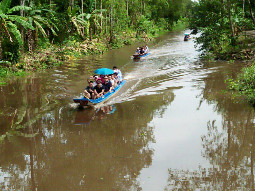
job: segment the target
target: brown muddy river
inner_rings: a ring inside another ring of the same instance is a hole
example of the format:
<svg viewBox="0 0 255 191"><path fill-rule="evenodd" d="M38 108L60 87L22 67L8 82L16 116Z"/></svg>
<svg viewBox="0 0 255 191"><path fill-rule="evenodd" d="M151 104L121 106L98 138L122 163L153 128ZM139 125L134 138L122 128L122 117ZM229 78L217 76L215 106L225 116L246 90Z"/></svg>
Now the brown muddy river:
<svg viewBox="0 0 255 191"><path fill-rule="evenodd" d="M255 115L253 108L241 100L233 99L228 93L224 92L226 86L224 82L228 76L234 76L245 65L241 63L214 62L208 63L199 60L199 52L195 50L193 41L183 42L183 31L166 35L149 44L151 53L146 59L136 62L130 59L137 45L128 46L118 50L111 51L101 56L86 57L82 60L71 62L57 68L34 74L26 78L11 81L7 86L0 86L0 191L7 191L142 191L184 191L247 190L254 190ZM127 82L120 92L105 104L94 109L79 110L72 101L72 97L79 97L85 86L87 77L98 67L111 67L115 65L120 68Z"/></svg>

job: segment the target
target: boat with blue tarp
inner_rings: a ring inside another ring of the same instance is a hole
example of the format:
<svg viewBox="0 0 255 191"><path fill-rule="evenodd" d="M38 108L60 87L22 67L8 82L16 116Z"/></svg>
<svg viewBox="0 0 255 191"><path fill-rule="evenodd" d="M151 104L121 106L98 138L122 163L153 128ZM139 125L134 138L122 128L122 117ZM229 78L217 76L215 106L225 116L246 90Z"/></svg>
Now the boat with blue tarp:
<svg viewBox="0 0 255 191"><path fill-rule="evenodd" d="M142 55L133 55L133 59L140 59L148 56L152 53L146 53Z"/></svg>
<svg viewBox="0 0 255 191"><path fill-rule="evenodd" d="M186 33L185 35L184 33L184 41L188 41L190 38L190 34Z"/></svg>
<svg viewBox="0 0 255 191"><path fill-rule="evenodd" d="M76 103L79 103L81 106L94 105L105 102L106 101L121 89L126 82L126 80L124 80L118 84L112 91L107 93L103 96L96 99L89 99L84 96L80 98L75 98L72 100Z"/></svg>

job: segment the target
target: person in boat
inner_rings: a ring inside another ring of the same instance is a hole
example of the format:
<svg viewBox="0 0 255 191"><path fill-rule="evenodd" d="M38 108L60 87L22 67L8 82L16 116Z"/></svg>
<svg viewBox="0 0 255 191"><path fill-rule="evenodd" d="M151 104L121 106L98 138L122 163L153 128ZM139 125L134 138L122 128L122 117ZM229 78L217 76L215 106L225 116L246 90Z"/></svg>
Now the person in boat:
<svg viewBox="0 0 255 191"><path fill-rule="evenodd" d="M113 84L112 82L114 89L117 85L117 78L116 80L117 74L115 78L114 74L110 77L112 77Z"/></svg>
<svg viewBox="0 0 255 191"><path fill-rule="evenodd" d="M108 77L106 75L104 78L103 89L104 87L104 94L108 93L110 91L111 92L113 88L112 85L112 83L110 82Z"/></svg>
<svg viewBox="0 0 255 191"><path fill-rule="evenodd" d="M189 40L190 36L189 34L185 34L184 40L186 41Z"/></svg>
<svg viewBox="0 0 255 191"><path fill-rule="evenodd" d="M85 88L84 92L84 96L89 99L94 99L94 90L93 81L90 81L88 86Z"/></svg>
<svg viewBox="0 0 255 191"><path fill-rule="evenodd" d="M145 52L145 54L149 53L149 49L147 45L147 43L144 48Z"/></svg>
<svg viewBox="0 0 255 191"><path fill-rule="evenodd" d="M122 82L123 78L122 76L122 72L115 66L113 68L114 73L117 73L117 79L118 83Z"/></svg>
<svg viewBox="0 0 255 191"><path fill-rule="evenodd" d="M116 87L119 83L117 77L117 73L116 71L113 75L113 77L115 81L115 82Z"/></svg>
<svg viewBox="0 0 255 191"><path fill-rule="evenodd" d="M102 84L102 82L103 81L99 80L98 79L97 84L94 88L94 99L97 99L104 95L104 88Z"/></svg>
<svg viewBox="0 0 255 191"><path fill-rule="evenodd" d="M145 53L144 48L142 46L140 49L140 55L144 55Z"/></svg>
<svg viewBox="0 0 255 191"><path fill-rule="evenodd" d="M116 87L115 84L115 82L112 74L111 73L108 77L108 78L112 85L113 89Z"/></svg>
<svg viewBox="0 0 255 191"><path fill-rule="evenodd" d="M135 55L139 55L140 54L140 50L139 47L138 47L135 52Z"/></svg>
<svg viewBox="0 0 255 191"><path fill-rule="evenodd" d="M94 84L94 88L97 84L97 80L98 82L100 80L102 83L102 78L97 75L92 76L94 77L94 82L95 80Z"/></svg>

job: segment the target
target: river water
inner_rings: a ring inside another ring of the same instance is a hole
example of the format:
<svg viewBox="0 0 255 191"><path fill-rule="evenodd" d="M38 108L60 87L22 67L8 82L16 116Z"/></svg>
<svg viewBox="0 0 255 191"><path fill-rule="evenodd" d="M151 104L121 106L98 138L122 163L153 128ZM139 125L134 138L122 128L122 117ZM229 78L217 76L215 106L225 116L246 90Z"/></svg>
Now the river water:
<svg viewBox="0 0 255 191"><path fill-rule="evenodd" d="M226 91L226 86L224 82L228 76L233 77L245 65L244 63L212 62L201 61L193 40L183 42L183 32L174 32L159 38L150 45L151 56L135 63L130 57L138 44L111 51L103 55L86 57L82 60L67 63L54 69L30 75L26 78L15 79L5 86L0 87L0 190L7 191L13 190L36 191L77 191L81 190L92 191L124 191L128 190L132 191L209 190L254 190L254 156L255 146L254 109L238 98L234 98ZM78 98L86 85L86 79L99 67L111 67L115 65L121 69L127 82L120 92L105 104L99 107L80 110L72 101L73 96Z"/></svg>

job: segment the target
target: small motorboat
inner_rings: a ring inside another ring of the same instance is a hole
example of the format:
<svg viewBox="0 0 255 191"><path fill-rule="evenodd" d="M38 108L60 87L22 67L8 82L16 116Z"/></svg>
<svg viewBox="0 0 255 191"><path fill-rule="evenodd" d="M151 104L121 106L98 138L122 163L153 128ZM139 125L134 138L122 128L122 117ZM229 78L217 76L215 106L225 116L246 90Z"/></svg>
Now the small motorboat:
<svg viewBox="0 0 255 191"><path fill-rule="evenodd" d="M121 88L126 82L126 80L124 80L110 92L107 93L103 96L97 99L89 99L83 96L83 97L79 98L75 98L72 100L76 103L78 103L82 106L87 106L94 105L105 102L106 101L121 89Z"/></svg>
<svg viewBox="0 0 255 191"><path fill-rule="evenodd" d="M146 53L142 55L136 54L133 55L133 59L140 59L148 56L149 54L150 56L150 53Z"/></svg>
<svg viewBox="0 0 255 191"><path fill-rule="evenodd" d="M190 38L190 34L184 34L184 41L188 41Z"/></svg>

